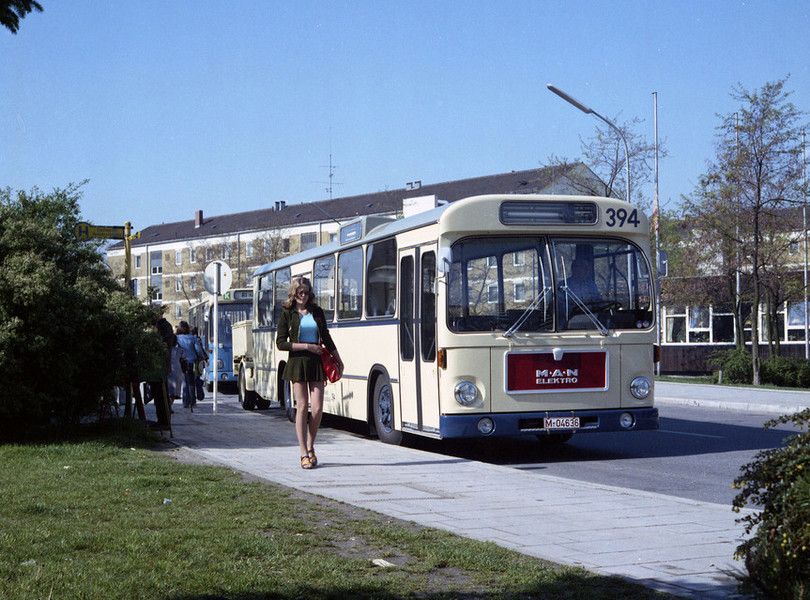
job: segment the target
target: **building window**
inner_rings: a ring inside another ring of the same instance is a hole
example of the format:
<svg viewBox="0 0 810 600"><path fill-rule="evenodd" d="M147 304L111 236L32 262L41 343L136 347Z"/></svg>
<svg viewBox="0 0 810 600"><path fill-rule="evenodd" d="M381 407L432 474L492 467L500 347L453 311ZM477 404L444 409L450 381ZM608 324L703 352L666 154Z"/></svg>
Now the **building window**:
<svg viewBox="0 0 810 600"><path fill-rule="evenodd" d="M232 251L230 245L231 244L224 243L222 246L222 257L225 261L230 259L232 255Z"/></svg>
<svg viewBox="0 0 810 600"><path fill-rule="evenodd" d="M246 245L245 252L245 256L248 258L252 258L254 253L253 243L251 242L247 242Z"/></svg>
<svg viewBox="0 0 810 600"><path fill-rule="evenodd" d="M131 279L130 286L132 295L138 297L140 292L139 285L139 280L137 279Z"/></svg>
<svg viewBox="0 0 810 600"><path fill-rule="evenodd" d="M182 250L177 250L175 253L175 265L179 266L182 265Z"/></svg>
<svg viewBox="0 0 810 600"><path fill-rule="evenodd" d="M301 234L301 251L307 250L313 248L317 246L317 232L307 232Z"/></svg>
<svg viewBox="0 0 810 600"><path fill-rule="evenodd" d="M512 253L512 262L513 266L521 266L525 265L525 251L521 251Z"/></svg>
<svg viewBox="0 0 810 600"><path fill-rule="evenodd" d="M195 263L197 261L196 250L195 248L191 247L189 250L190 257L189 259L191 263Z"/></svg>
<svg viewBox="0 0 810 600"><path fill-rule="evenodd" d="M790 255L794 255L798 254L800 249L798 241L791 241L789 244L788 251Z"/></svg>
<svg viewBox="0 0 810 600"><path fill-rule="evenodd" d="M197 287L197 283L196 278L195 276L191 276L189 280L189 287L190 291L195 291Z"/></svg>
<svg viewBox="0 0 810 600"><path fill-rule="evenodd" d="M161 266L152 266L152 268L151 272L153 275L156 274L162 274L163 272L163 267Z"/></svg>
<svg viewBox="0 0 810 600"><path fill-rule="evenodd" d="M182 277L178 276L175 281L175 291L178 292L182 292Z"/></svg>
<svg viewBox="0 0 810 600"><path fill-rule="evenodd" d="M498 284L490 284L487 288L487 302L491 304L492 303L498 303Z"/></svg>
<svg viewBox="0 0 810 600"><path fill-rule="evenodd" d="M176 304L175 307L175 317L179 319L182 317L182 308L180 304Z"/></svg>
<svg viewBox="0 0 810 600"><path fill-rule="evenodd" d="M281 241L281 248L283 253L289 253L290 251L290 242L289 238L283 238Z"/></svg>
<svg viewBox="0 0 810 600"><path fill-rule="evenodd" d="M710 340L710 311L709 307L701 307L695 306L689 308L689 324L687 341L691 343L708 343Z"/></svg>
<svg viewBox="0 0 810 600"><path fill-rule="evenodd" d="M207 247L205 252L206 260L207 261L211 261L213 258L213 248L209 247Z"/></svg>
<svg viewBox="0 0 810 600"><path fill-rule="evenodd" d="M664 307L665 339L667 343L682 343L686 342L686 307L682 306Z"/></svg>
<svg viewBox="0 0 810 600"><path fill-rule="evenodd" d="M135 258L135 266L136 268L140 268L141 266L141 255L136 255Z"/></svg>
<svg viewBox="0 0 810 600"><path fill-rule="evenodd" d="M497 267L497 257L493 256L488 256L486 260L486 266L489 268L493 267Z"/></svg>
<svg viewBox="0 0 810 600"><path fill-rule="evenodd" d="M526 297L525 296L525 283L515 283L514 290L514 298L516 302L525 302Z"/></svg>

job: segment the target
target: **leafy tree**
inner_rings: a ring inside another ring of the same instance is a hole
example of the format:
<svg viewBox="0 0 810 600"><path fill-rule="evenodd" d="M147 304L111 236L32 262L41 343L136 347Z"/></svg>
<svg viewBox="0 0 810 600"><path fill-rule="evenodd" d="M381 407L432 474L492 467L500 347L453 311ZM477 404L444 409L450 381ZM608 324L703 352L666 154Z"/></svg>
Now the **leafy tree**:
<svg viewBox="0 0 810 600"><path fill-rule="evenodd" d="M625 198L626 184L625 147L621 137L616 131L604 124L598 124L593 136L588 138L580 138L581 160L597 178L578 170L560 169L563 179L576 191L584 195L590 195ZM631 190L631 201L646 210L650 207L650 198L643 193L645 184L649 183L653 175L654 145L635 130L644 122L639 117L623 123L618 121L618 116L611 119L627 139L630 160ZM551 156L547 162L548 166L570 166L571 162L565 158ZM666 156L666 149L659 143L659 156Z"/></svg>
<svg viewBox="0 0 810 600"><path fill-rule="evenodd" d="M735 113L720 116L720 124L717 129L716 153L693 195L686 199L684 209L702 225L698 233L704 246L716 248L727 264L733 262L735 270L748 271L751 277L751 312L756 317L763 294L763 276L766 266L778 263L770 250L779 250L777 245L767 243L778 212L794 203L803 202L801 143L799 122L804 114L789 100L791 93L785 90L787 78L767 83L760 89L750 91L739 84L731 91L731 97L741 105ZM760 384L759 340L760 336L758 318L751 318L753 383ZM739 312L736 320L743 321Z"/></svg>
<svg viewBox="0 0 810 600"><path fill-rule="evenodd" d="M0 0L0 23L16 35L19 29L19 21L29 13L35 10L42 12L44 8L35 0Z"/></svg>
<svg viewBox="0 0 810 600"><path fill-rule="evenodd" d="M79 186L73 185L45 194L36 189L29 193L0 190L0 370L4 375L0 393L0 421L28 424L50 420L73 421L98 408L100 399L111 395L113 386L133 378L138 371L147 369L161 358L152 323L159 317L156 311L141 304L116 283L98 251L98 244L78 241L73 230L79 220Z"/></svg>

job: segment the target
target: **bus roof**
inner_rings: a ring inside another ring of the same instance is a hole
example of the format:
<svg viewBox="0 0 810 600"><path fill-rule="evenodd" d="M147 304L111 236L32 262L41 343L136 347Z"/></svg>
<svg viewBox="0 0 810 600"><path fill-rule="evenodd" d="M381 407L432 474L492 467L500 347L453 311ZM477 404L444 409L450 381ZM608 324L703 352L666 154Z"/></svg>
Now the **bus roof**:
<svg viewBox="0 0 810 600"><path fill-rule="evenodd" d="M349 248L418 228L438 222L440 216L451 204L445 204L436 208L405 218L393 220L377 227L367 234L356 241L348 244L342 244L337 240L278 260L258 267L251 276L256 277L277 269L286 267L307 260L334 253L341 249ZM363 219L361 218L346 222L343 226L350 225Z"/></svg>
<svg viewBox="0 0 810 600"><path fill-rule="evenodd" d="M490 194L488 195L479 195L461 199L409 217L394 220L374 228L369 233L350 243L342 244L337 240L278 260L258 267L254 271L251 276L253 278L281 268L285 268L304 261L332 254L342 249L346 249L392 236L403 232L433 224L438 223L443 213L452 207L458 208L467 203L482 199L503 200L527 200L557 202L596 202L605 201L625 203L621 200L596 196L520 194ZM363 217L345 222L342 228L361 221L369 217Z"/></svg>

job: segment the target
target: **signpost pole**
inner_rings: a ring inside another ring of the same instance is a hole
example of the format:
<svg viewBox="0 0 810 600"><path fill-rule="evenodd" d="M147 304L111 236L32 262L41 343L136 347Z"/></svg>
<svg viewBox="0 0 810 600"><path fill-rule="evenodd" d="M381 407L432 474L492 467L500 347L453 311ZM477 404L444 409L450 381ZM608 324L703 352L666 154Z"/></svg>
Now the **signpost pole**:
<svg viewBox="0 0 810 600"><path fill-rule="evenodd" d="M221 266L218 261L215 268L214 299L213 309L214 315L213 319L214 335L213 366L213 411L216 415L217 409L218 383L219 374L218 370L219 346L219 327L218 300L221 289Z"/></svg>
<svg viewBox="0 0 810 600"><path fill-rule="evenodd" d="M130 238L131 232L131 222L127 221L124 225L124 235L125 257L125 271L124 275L125 279L125 288L132 294L131 277L131 242Z"/></svg>

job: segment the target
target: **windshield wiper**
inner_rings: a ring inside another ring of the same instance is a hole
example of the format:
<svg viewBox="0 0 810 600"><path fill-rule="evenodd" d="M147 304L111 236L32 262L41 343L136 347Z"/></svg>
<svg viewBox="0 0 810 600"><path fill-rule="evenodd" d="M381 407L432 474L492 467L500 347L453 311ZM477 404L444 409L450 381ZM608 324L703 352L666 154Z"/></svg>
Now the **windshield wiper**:
<svg viewBox="0 0 810 600"><path fill-rule="evenodd" d="M540 304L544 299L547 292L551 290L549 286L544 286L537 295L513 324L510 328L503 333L504 337L508 338L512 337L517 330L527 321L530 315Z"/></svg>
<svg viewBox="0 0 810 600"><path fill-rule="evenodd" d="M559 287L566 293L591 321L603 336L609 336L609 330L569 287L564 284Z"/></svg>

